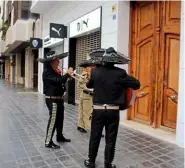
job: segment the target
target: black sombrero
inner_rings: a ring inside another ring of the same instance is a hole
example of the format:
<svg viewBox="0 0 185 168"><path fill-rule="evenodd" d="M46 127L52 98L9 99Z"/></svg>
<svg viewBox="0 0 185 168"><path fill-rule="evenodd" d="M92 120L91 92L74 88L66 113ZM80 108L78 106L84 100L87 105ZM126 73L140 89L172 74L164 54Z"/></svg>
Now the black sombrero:
<svg viewBox="0 0 185 168"><path fill-rule="evenodd" d="M56 59L62 59L70 55L69 54L68 52L62 54L58 54L54 51L51 51L46 54L46 58L38 58L38 61L42 63L47 63Z"/></svg>
<svg viewBox="0 0 185 168"><path fill-rule="evenodd" d="M94 59L91 59L83 61L78 65L81 67L85 67L83 68L88 67L92 65L101 65L101 62L99 61L95 61Z"/></svg>
<svg viewBox="0 0 185 168"><path fill-rule="evenodd" d="M121 64L128 64L131 60L131 59L123 54L120 53L115 51L113 47L109 47L108 49L100 49L94 50L89 53L89 55L91 58L92 59L96 62L106 63Z"/></svg>

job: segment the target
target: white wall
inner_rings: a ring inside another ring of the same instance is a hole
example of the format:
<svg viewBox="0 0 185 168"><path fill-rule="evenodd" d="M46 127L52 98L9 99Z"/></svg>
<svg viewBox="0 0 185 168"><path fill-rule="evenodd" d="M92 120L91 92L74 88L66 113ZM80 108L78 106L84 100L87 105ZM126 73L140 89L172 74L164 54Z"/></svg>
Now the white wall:
<svg viewBox="0 0 185 168"><path fill-rule="evenodd" d="M177 121L177 125L176 138L177 144L184 147L184 126L185 114L184 116L185 110L185 51L184 47L185 43L185 3L183 0L181 3L181 29L180 46L180 61L179 78L179 89L178 94L179 92L178 99L178 106Z"/></svg>

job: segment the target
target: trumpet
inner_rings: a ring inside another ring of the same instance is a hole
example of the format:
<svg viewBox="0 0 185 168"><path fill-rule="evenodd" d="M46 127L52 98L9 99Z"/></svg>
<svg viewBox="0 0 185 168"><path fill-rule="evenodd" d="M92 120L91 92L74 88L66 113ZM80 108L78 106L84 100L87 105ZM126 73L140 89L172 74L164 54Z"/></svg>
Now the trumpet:
<svg viewBox="0 0 185 168"><path fill-rule="evenodd" d="M85 80L86 80L85 77L75 72L77 71L75 69L71 75L72 78L78 81L82 80L81 79L81 78ZM63 69L63 76L66 72L67 74L67 69Z"/></svg>

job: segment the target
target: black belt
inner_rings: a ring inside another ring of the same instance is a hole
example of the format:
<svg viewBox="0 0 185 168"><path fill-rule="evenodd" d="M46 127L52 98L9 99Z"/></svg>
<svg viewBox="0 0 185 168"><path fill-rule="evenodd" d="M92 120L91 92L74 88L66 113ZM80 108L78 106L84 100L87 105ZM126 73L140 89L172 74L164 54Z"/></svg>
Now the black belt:
<svg viewBox="0 0 185 168"><path fill-rule="evenodd" d="M83 90L83 93L85 93L92 96L93 94L93 93L89 91Z"/></svg>

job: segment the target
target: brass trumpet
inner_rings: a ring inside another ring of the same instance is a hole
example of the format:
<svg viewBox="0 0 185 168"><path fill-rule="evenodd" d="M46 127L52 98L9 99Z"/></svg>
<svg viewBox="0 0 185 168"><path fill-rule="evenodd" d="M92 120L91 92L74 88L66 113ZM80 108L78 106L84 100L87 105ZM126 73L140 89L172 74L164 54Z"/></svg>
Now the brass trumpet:
<svg viewBox="0 0 185 168"><path fill-rule="evenodd" d="M74 80L80 81L81 79L85 80L85 82L89 81L86 79L85 78L85 77L77 73L76 74L76 70L74 70L71 76L71 78L76 79ZM85 86L84 85L84 90L86 90L92 93L93 93L93 89L90 89ZM63 76L66 72L67 74L67 69L63 69Z"/></svg>
<svg viewBox="0 0 185 168"><path fill-rule="evenodd" d="M77 71L75 69L71 75L71 77L78 81L82 79L81 78L85 80L86 80L85 77L75 72ZM67 74L67 69L64 68L63 71L63 76L66 72Z"/></svg>

